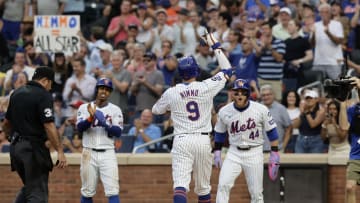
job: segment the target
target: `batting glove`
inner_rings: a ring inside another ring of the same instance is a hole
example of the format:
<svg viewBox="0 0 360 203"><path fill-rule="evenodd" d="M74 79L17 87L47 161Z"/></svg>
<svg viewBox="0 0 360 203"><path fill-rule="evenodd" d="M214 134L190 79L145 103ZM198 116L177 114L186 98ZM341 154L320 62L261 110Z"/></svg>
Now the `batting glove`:
<svg viewBox="0 0 360 203"><path fill-rule="evenodd" d="M275 181L277 178L280 165L280 156L278 152L272 151L270 153L268 168L268 173L270 180Z"/></svg>
<svg viewBox="0 0 360 203"><path fill-rule="evenodd" d="M97 110L96 110L94 114L94 116L98 122L99 126L105 127L109 127L108 126L106 123L106 119L104 115L101 111Z"/></svg>
<svg viewBox="0 0 360 203"><path fill-rule="evenodd" d="M215 150L214 153L214 164L216 168L221 168L222 164L221 151L222 150Z"/></svg>
<svg viewBox="0 0 360 203"><path fill-rule="evenodd" d="M213 33L208 33L208 31L206 31L203 37L203 38L210 47L214 50L220 48L221 48L221 43L219 42L218 41L214 36Z"/></svg>

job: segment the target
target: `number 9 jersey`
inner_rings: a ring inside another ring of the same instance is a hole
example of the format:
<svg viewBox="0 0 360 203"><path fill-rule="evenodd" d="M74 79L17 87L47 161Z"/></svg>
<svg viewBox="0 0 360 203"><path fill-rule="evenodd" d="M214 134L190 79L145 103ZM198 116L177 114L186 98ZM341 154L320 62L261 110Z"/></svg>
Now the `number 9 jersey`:
<svg viewBox="0 0 360 203"><path fill-rule="evenodd" d="M212 131L211 120L211 114L213 103L213 99L216 95L219 92L223 89L227 80L222 71L212 77L201 82L181 83L166 90L161 97L155 104L152 109L153 114L163 114L167 111L171 111L171 118L174 124L174 135L193 133L210 132Z"/></svg>

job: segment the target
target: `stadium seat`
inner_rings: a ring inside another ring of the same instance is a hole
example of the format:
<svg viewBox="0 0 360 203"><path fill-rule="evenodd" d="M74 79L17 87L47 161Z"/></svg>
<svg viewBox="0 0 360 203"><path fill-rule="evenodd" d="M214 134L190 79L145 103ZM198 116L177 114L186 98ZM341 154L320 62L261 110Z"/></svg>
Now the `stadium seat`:
<svg viewBox="0 0 360 203"><path fill-rule="evenodd" d="M304 84L308 84L316 81L321 81L321 83L324 79L324 75L322 71L314 70L306 70L308 71L304 71L304 80L306 80L302 83Z"/></svg>

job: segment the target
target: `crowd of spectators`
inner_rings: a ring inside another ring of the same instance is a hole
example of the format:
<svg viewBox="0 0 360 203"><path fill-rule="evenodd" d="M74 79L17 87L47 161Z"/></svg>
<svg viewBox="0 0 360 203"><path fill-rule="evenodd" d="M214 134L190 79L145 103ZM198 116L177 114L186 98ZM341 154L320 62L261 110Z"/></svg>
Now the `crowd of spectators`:
<svg viewBox="0 0 360 203"><path fill-rule="evenodd" d="M360 72L360 5L358 0L212 0L205 1L193 0L147 0L143 1L121 0L90 1L82 0L5 0L0 3L0 43L7 46L0 46L0 85L1 89L0 108L0 117L6 112L8 99L12 92L30 80L36 68L40 66L49 66L55 70L55 80L53 89L56 123L69 152L80 152L81 135L77 133L75 126L76 110L83 103L94 99L94 91L97 78L104 75L113 81L114 87L110 101L120 107L124 114L124 134L136 136L135 143L137 145L171 133L172 126L168 116L149 116L149 110L166 88L173 86L180 80L177 71L177 59L185 55L193 55L201 68L199 79L204 79L212 76L219 70L217 62L211 49L206 45L201 45L200 40L205 31L214 32L221 43L235 71L231 81L241 77L251 81L251 99L264 103L273 113L276 122L280 129L281 149L285 152L305 153L335 151L340 147L342 151L348 150L346 135L337 128L338 104L323 97L319 90L308 90L298 93L299 88L316 80L313 75L320 80L337 78L350 69L355 76ZM81 23L81 50L70 55L60 52L36 53L33 44L34 29L33 25L34 15L80 15ZM231 96L225 88L214 103L214 116L221 105L231 100ZM168 152L171 148L171 142L165 141L141 151L155 151ZM6 151L6 140L2 139L0 131L0 145L2 151ZM309 144L308 136L315 140Z"/></svg>

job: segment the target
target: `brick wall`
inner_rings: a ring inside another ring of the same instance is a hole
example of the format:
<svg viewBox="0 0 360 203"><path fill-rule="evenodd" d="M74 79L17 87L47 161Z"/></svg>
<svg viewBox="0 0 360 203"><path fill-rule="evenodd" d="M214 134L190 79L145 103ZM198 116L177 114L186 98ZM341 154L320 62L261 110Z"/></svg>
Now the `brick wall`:
<svg viewBox="0 0 360 203"><path fill-rule="evenodd" d="M167 203L172 202L172 188L171 169L170 165L122 165L119 167L120 179L120 195L123 203ZM49 191L49 203L72 203L79 202L81 184L78 165L70 165L67 169L63 170L56 169L50 174ZM21 186L21 182L16 173L9 172L9 165L0 165L0 203L11 203L16 193ZM329 185L328 194L329 203L344 203L345 165L339 166L329 166L329 177L328 181ZM231 193L231 203L250 202L246 184L242 174ZM99 183L96 195L93 202L100 203L107 203L107 199L104 196L102 185ZM211 180L213 189L212 192L212 197L215 197L218 178L218 170L213 170L213 174ZM197 198L192 191L189 195L189 203L195 203ZM359 186L358 191L358 197L357 202L360 202L360 193ZM192 183L191 189L194 188Z"/></svg>

